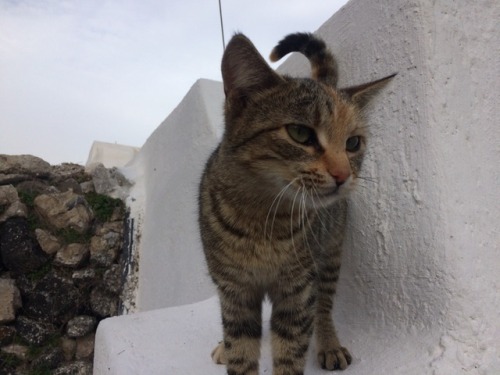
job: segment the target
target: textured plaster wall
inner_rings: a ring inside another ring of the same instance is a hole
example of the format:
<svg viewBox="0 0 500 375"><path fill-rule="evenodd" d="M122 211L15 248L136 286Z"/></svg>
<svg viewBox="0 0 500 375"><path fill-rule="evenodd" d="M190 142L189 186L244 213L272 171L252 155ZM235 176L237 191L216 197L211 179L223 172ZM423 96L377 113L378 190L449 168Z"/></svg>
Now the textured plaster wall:
<svg viewBox="0 0 500 375"><path fill-rule="evenodd" d="M493 1L352 1L318 30L338 56L341 86L359 83L395 72L399 75L375 102L369 115L372 136L363 174L375 179L375 183L365 182L351 201L351 227L346 245L337 309L338 317L347 325L367 329L395 330L436 340L430 355L430 367L439 374L466 371L489 371L498 365L500 311L498 295L499 253L499 160L498 99L499 75L498 44L500 7ZM281 70L291 73L308 71L307 62L295 56L282 66Z"/></svg>
<svg viewBox="0 0 500 375"><path fill-rule="evenodd" d="M364 181L352 198L349 227L335 310L341 340L354 353L354 363L345 373L366 374L498 374L500 369L499 237L499 146L498 113L500 9L496 1L352 0L318 30L337 56L341 73L340 86L360 83L398 72L397 76L374 101L367 115L372 132L363 172L371 181ZM145 208L141 215L139 306L141 310L196 302L213 294L206 276L196 231L195 190L203 162L220 135L220 109L222 94L219 84L198 82L185 99L149 139L136 162L143 176ZM161 336L183 334L194 356L203 355L212 345L203 329L205 322L195 317L213 303L203 302L184 307L126 317L112 319L98 331L97 345L101 345L103 362L124 365L115 353L125 350L139 351L143 358L165 358L155 364L157 369L173 368L185 354L170 346L167 354L149 347L145 338L119 329L136 323L135 331L150 332L154 335L158 314L170 318L176 314L186 327L162 326ZM308 62L302 56L293 56L280 67L280 71L300 75L310 74ZM219 374L222 370L208 367L206 373ZM309 373L322 373L309 363ZM116 347L115 340L126 347ZM219 313L212 311L211 319Z"/></svg>

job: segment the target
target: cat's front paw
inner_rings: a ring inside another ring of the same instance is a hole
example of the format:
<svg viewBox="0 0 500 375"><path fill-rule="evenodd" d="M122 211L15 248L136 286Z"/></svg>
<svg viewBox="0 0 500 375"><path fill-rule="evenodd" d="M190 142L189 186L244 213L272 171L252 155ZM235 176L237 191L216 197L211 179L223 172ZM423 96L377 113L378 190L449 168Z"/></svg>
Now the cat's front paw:
<svg viewBox="0 0 500 375"><path fill-rule="evenodd" d="M322 369L333 371L331 370L345 370L352 361L352 357L348 350L344 347L340 346L320 349L318 352L318 361Z"/></svg>
<svg viewBox="0 0 500 375"><path fill-rule="evenodd" d="M214 363L219 364L227 364L227 359L226 361L225 352L224 343L222 340L213 351L212 350L211 356Z"/></svg>

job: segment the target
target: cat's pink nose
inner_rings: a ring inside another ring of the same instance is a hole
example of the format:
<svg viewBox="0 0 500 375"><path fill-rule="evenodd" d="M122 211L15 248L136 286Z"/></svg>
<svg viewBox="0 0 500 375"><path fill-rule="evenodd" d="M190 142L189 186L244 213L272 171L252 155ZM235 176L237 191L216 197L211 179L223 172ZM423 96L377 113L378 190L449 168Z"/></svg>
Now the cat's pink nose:
<svg viewBox="0 0 500 375"><path fill-rule="evenodd" d="M337 172L331 173L331 175L335 181L337 186L341 186L342 185L346 182L350 175L350 173L348 172L343 172L339 171Z"/></svg>

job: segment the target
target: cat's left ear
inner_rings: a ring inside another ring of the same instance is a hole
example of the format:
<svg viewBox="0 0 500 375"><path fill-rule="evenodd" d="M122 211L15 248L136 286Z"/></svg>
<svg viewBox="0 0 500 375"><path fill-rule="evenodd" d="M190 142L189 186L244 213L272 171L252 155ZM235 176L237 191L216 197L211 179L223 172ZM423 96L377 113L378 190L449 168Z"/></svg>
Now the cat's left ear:
<svg viewBox="0 0 500 375"><path fill-rule="evenodd" d="M360 108L364 108L377 93L394 77L397 73L391 75L375 81L351 87L346 88L339 90L346 95Z"/></svg>

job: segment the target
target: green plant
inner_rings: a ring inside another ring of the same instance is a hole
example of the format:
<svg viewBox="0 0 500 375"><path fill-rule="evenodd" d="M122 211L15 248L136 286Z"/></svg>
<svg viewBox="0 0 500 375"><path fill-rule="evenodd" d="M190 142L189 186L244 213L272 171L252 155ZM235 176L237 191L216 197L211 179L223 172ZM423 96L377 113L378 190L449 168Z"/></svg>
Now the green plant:
<svg viewBox="0 0 500 375"><path fill-rule="evenodd" d="M31 209L34 208L34 201L37 195L36 193L20 190L18 193L20 199L27 207Z"/></svg>
<svg viewBox="0 0 500 375"><path fill-rule="evenodd" d="M91 234L87 231L83 233L80 233L76 230L72 228L65 228L60 230L55 233L59 238L61 238L64 244L77 243L89 243L91 238Z"/></svg>
<svg viewBox="0 0 500 375"><path fill-rule="evenodd" d="M52 371L48 368L45 366L39 366L41 367L36 367L32 369L28 372L28 375L51 375L52 373Z"/></svg>
<svg viewBox="0 0 500 375"><path fill-rule="evenodd" d="M109 197L104 195L92 192L85 194L86 200L90 205L96 217L99 221L104 222L109 221L115 209L123 210L124 206L123 202L119 199Z"/></svg>
<svg viewBox="0 0 500 375"><path fill-rule="evenodd" d="M12 369L18 366L22 363L22 360L13 354L7 353L1 353L0 356L0 369Z"/></svg>

